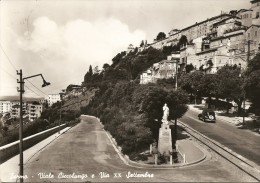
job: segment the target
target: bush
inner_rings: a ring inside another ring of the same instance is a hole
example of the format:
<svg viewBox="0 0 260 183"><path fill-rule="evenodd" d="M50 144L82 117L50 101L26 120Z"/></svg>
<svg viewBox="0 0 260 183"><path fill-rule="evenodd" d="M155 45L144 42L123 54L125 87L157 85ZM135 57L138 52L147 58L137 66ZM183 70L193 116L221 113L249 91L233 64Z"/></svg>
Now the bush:
<svg viewBox="0 0 260 183"><path fill-rule="evenodd" d="M144 161L148 160L148 157L146 155L137 153L134 153L130 155L129 158L130 160L137 161Z"/></svg>

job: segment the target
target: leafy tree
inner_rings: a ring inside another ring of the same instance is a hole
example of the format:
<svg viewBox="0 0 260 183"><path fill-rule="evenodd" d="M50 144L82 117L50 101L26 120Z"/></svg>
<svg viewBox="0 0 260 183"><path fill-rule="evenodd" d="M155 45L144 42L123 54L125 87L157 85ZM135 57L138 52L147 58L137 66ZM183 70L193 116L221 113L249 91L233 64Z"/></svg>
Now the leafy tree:
<svg viewBox="0 0 260 183"><path fill-rule="evenodd" d="M213 97L218 97L219 93L218 94L219 84L219 79L216 74L205 74L201 79L200 81L200 85L198 89L203 96L210 97L215 96Z"/></svg>
<svg viewBox="0 0 260 183"><path fill-rule="evenodd" d="M116 66L126 54L125 50L124 52L118 53L112 60L113 64L112 62L112 66Z"/></svg>
<svg viewBox="0 0 260 183"><path fill-rule="evenodd" d="M259 96L260 90L260 54L257 54L253 59L249 61L247 71L246 69L245 76L245 85L246 95L252 102L252 112L257 113L255 114L260 115L260 94Z"/></svg>
<svg viewBox="0 0 260 183"><path fill-rule="evenodd" d="M218 81L219 79L218 86L218 92L220 96L227 99L228 101L233 100L235 101L238 106L238 114L242 113L241 112L241 106L244 99L243 80L243 79L241 76L240 78L241 70L240 68L226 65L219 70L218 69L217 75ZM227 106L227 113L229 109L229 106Z"/></svg>
<svg viewBox="0 0 260 183"><path fill-rule="evenodd" d="M105 70L110 67L110 65L106 63L103 65L103 69Z"/></svg>
<svg viewBox="0 0 260 183"><path fill-rule="evenodd" d="M156 38L157 42L158 41L162 40L166 38L166 34L163 32L159 32Z"/></svg>
<svg viewBox="0 0 260 183"><path fill-rule="evenodd" d="M170 111L169 118L169 120L175 120L175 132L177 129L177 119L183 116L185 112L186 112L188 108L186 104L188 102L188 98L186 93L181 90L167 90L155 85L142 85L136 89L133 94L133 101L135 105L138 108L136 108L140 113L144 113L148 118L147 123L147 125L151 130L155 139L158 139L159 133L158 135L158 130L160 127L160 122L162 118L163 114L163 109L162 109L164 104L167 103ZM175 142L176 142L177 136L175 136L174 141Z"/></svg>
<svg viewBox="0 0 260 183"><path fill-rule="evenodd" d="M180 75L179 79L178 80L178 84L181 88L187 92L187 93L192 94L196 91L201 90L201 80L204 76L204 73L200 71L196 71L194 72Z"/></svg>
<svg viewBox="0 0 260 183"><path fill-rule="evenodd" d="M188 40L186 36L184 35L182 35L178 43L177 42L178 47L182 47L180 46L185 45L188 43Z"/></svg>
<svg viewBox="0 0 260 183"><path fill-rule="evenodd" d="M187 66L186 64L185 70L186 68L186 73L190 73L191 71L195 69L193 65L194 64L188 64Z"/></svg>

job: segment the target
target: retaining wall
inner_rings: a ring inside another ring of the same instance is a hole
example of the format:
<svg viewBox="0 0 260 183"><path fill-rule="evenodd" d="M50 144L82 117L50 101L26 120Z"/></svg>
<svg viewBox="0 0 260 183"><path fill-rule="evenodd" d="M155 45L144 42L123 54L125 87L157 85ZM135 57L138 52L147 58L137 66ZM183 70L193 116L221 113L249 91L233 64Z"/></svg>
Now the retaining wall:
<svg viewBox="0 0 260 183"><path fill-rule="evenodd" d="M66 127L65 123L64 125L63 123L62 125L46 130L23 139L23 151L31 147L41 141L52 135L62 129ZM19 154L19 144L20 140L16 141L6 145L0 147L0 163L2 163L14 156L18 154Z"/></svg>

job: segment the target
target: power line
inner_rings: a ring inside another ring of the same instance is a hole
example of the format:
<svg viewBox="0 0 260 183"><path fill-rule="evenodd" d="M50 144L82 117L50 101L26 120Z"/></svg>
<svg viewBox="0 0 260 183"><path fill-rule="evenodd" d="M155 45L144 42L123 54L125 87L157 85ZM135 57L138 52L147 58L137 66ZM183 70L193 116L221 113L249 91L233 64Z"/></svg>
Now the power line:
<svg viewBox="0 0 260 183"><path fill-rule="evenodd" d="M4 49L3 48L1 44L0 43L0 47L3 52L5 55L8 61L12 66L15 71L17 71L16 67L15 66L11 60L8 56ZM48 96L47 94L42 91L31 82L28 80L26 80L38 90L45 95ZM11 74L8 72L2 67L2 70L12 77L13 79L14 77L16 81L17 78L16 78ZM27 86L25 87L30 90L31 90L31 91L39 96L40 96L40 95L36 93L36 92L32 90Z"/></svg>
<svg viewBox="0 0 260 183"><path fill-rule="evenodd" d="M3 71L16 80L17 78L13 75L7 71L0 65L0 67Z"/></svg>
<svg viewBox="0 0 260 183"><path fill-rule="evenodd" d="M49 96L41 90L32 83L31 81L27 80L31 85L32 85L39 91L43 94L47 96Z"/></svg>
<svg viewBox="0 0 260 183"><path fill-rule="evenodd" d="M27 89L31 91L35 94L41 97L43 97L37 93L28 87L29 86L24 85Z"/></svg>
<svg viewBox="0 0 260 183"><path fill-rule="evenodd" d="M17 69L16 68L6 53L3 48L1 44L0 43L0 47L3 52L5 55L7 59L14 69L16 72Z"/></svg>

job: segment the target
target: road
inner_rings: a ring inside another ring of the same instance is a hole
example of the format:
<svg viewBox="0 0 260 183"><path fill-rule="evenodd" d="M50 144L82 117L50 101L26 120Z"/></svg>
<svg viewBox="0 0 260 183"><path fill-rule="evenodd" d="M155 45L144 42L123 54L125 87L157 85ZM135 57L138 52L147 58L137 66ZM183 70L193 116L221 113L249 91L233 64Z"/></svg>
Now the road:
<svg viewBox="0 0 260 183"><path fill-rule="evenodd" d="M244 129L239 129L235 126L234 125L221 120L217 118L217 119L216 123L209 123L198 120L198 113L195 111L189 110L185 115L184 117L179 120L184 123L189 125L189 126L210 138L218 142L232 150L237 153L254 162L258 165L260 166L260 136L249 131Z"/></svg>
<svg viewBox="0 0 260 183"><path fill-rule="evenodd" d="M25 168L25 175L29 178L24 180L27 182L78 182L80 181L103 182L169 182L204 181L209 182L213 181L222 182L230 182L251 181L253 180L241 171L219 156L213 154L205 161L195 166L186 167L171 169L145 169L133 167L126 165L119 157L99 122L94 118L89 117L82 119L81 123L74 127L49 145L42 151L37 154L26 163ZM153 178L127 178L128 172L132 173L149 174ZM58 175L64 174L69 176L74 173L76 175L87 174L88 178L81 179L79 178L58 178ZM104 176L109 174L109 178L101 178L102 171ZM116 177L114 177L114 173L116 173ZM90 177L94 174L94 178Z"/></svg>

